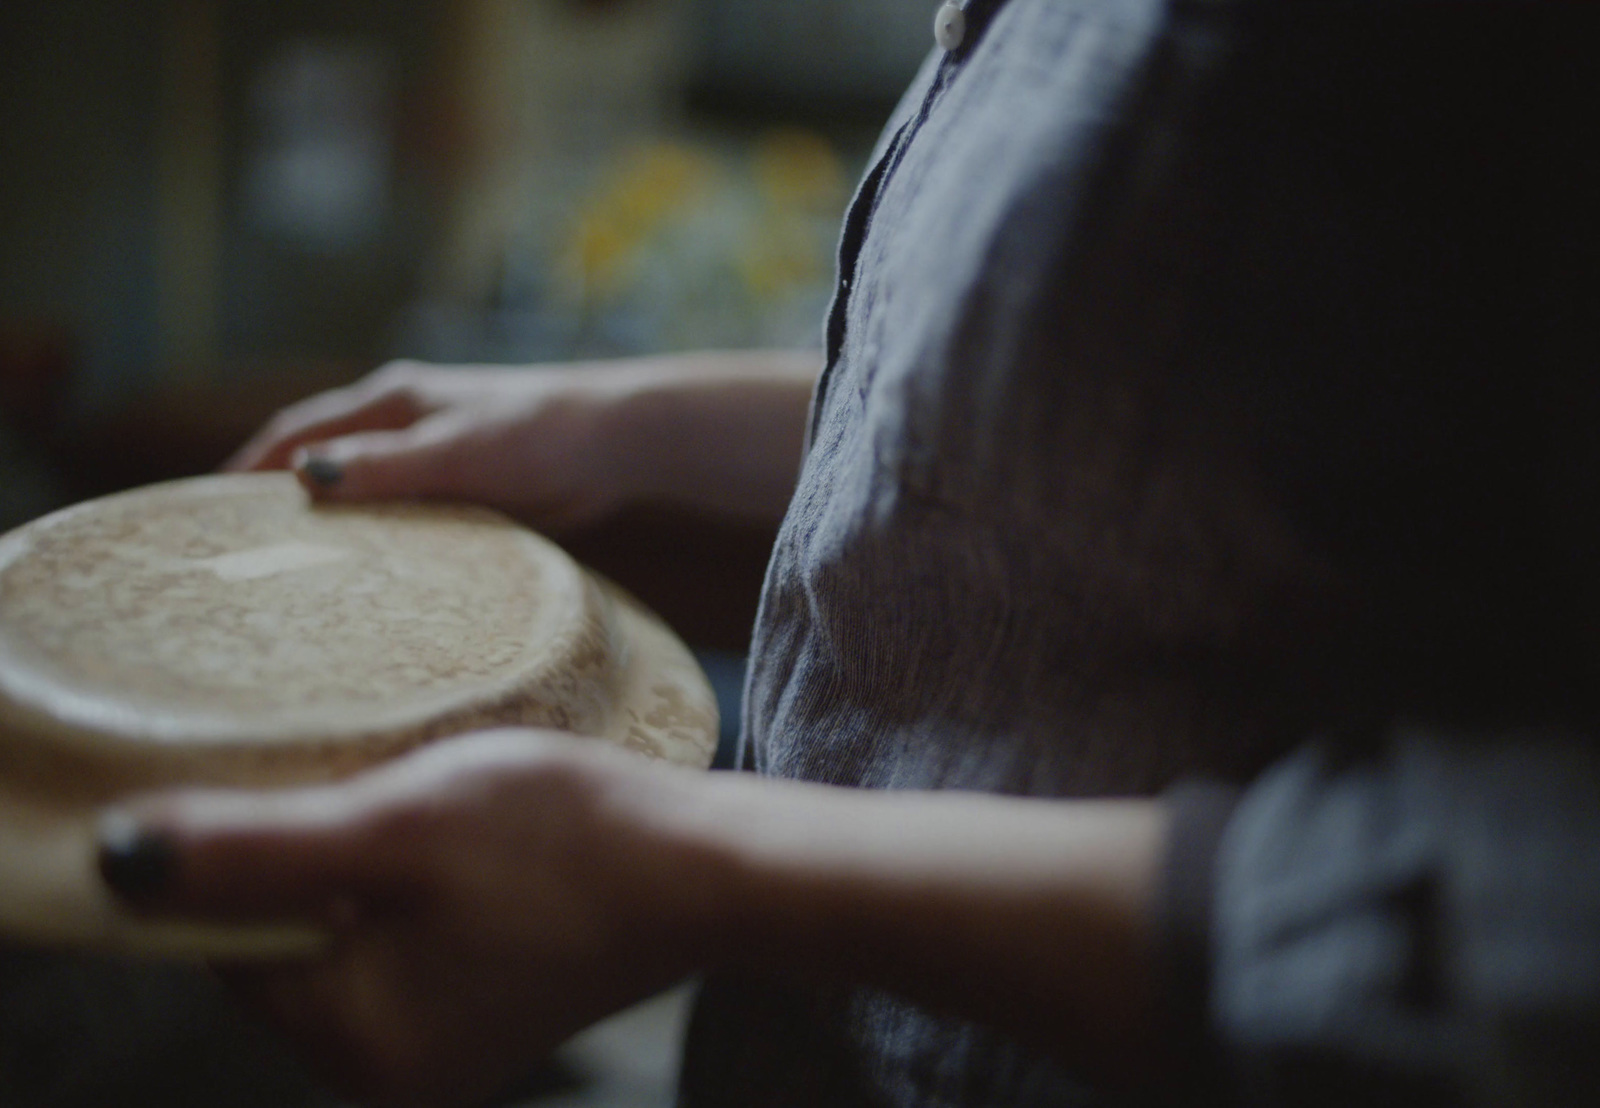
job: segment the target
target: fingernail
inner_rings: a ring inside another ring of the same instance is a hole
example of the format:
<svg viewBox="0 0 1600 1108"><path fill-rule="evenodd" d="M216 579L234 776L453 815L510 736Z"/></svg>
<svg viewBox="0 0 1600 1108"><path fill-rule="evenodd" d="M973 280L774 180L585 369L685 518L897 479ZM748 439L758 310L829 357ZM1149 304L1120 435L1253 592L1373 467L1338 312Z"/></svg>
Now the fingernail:
<svg viewBox="0 0 1600 1108"><path fill-rule="evenodd" d="M324 456L312 455L305 458L301 466L302 471L309 480L320 487L329 488L339 483L343 476L343 467L337 462Z"/></svg>
<svg viewBox="0 0 1600 1108"><path fill-rule="evenodd" d="M98 868L105 883L123 899L134 902L147 900L159 894L170 882L176 867L176 853L172 841L163 834L149 830L132 817L121 813L111 813L101 820L98 835Z"/></svg>

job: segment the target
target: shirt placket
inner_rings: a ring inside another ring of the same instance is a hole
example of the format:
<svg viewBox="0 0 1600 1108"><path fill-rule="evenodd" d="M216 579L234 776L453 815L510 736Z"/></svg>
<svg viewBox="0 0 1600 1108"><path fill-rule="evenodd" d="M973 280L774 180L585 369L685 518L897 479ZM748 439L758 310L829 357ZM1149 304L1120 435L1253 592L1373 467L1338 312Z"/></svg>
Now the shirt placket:
<svg viewBox="0 0 1600 1108"><path fill-rule="evenodd" d="M857 265L883 192L916 135L926 123L935 104L976 41L983 26L1004 0L949 0L936 11L934 22L934 42L945 52L937 72L915 113L900 126L894 136L867 174L845 218L839 248L838 277L826 324L826 361L816 389L808 431L807 450L815 438L845 343L851 299L857 284Z"/></svg>

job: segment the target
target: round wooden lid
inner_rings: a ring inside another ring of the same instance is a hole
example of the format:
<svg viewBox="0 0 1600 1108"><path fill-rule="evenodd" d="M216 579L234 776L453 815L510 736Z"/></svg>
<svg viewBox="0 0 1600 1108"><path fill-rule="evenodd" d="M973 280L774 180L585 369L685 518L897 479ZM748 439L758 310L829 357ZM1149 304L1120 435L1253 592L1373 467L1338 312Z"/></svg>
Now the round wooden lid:
<svg viewBox="0 0 1600 1108"><path fill-rule="evenodd" d="M207 477L137 490L61 511L0 538L0 930L91 945L195 948L193 937L155 941L117 911L94 878L87 820L107 799L174 784L282 785L337 778L441 735L494 726L548 727L609 739L648 755L687 765L707 765L715 743L716 704L691 655L661 622L618 589L588 574L552 544L495 514L473 508L407 504L314 508L288 474Z"/></svg>

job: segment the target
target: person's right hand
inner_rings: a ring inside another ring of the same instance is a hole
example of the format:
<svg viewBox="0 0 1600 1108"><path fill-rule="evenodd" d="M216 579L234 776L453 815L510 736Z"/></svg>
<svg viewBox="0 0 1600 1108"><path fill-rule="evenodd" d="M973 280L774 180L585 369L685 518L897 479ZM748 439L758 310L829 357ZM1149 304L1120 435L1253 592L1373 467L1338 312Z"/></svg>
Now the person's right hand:
<svg viewBox="0 0 1600 1108"><path fill-rule="evenodd" d="M282 410L224 466L231 470L293 468L313 495L323 499L353 500L397 497L471 500L504 510L545 529L560 530L596 520L632 493L626 454L607 432L606 415L634 385L636 374L621 366L541 367L531 369L447 368L397 361L349 386L314 396Z"/></svg>
<svg viewBox="0 0 1600 1108"><path fill-rule="evenodd" d="M1156 1076L1162 1063L1153 925L1169 823L1161 802L1145 799L1043 800L960 792L844 788L731 773L707 774L656 764L602 742L549 732L512 729L444 739L343 781L282 790L182 790L124 800L101 816L98 863L109 888L138 916L230 924L298 922L326 932L331 945L308 959L223 966L224 979L342 1089L387 1105L479 1104L574 1032L689 975L724 970L885 988L916 1004L987 1023L1059 1058L1085 1077L1127 1085Z"/></svg>

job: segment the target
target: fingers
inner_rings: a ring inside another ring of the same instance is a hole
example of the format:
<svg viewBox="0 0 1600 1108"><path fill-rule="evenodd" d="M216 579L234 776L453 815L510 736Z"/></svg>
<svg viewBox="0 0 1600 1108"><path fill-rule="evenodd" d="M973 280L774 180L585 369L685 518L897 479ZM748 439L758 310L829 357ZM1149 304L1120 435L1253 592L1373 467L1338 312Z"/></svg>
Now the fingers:
<svg viewBox="0 0 1600 1108"><path fill-rule="evenodd" d="M99 830L99 868L107 884L123 901L145 913L242 920L311 919L341 931L351 928L364 904L389 902L426 887L431 878L429 849L450 837L445 830L463 788L482 803L483 783L507 780L537 767L562 790L576 788L558 771L591 745L544 732L508 730L480 733L431 744L352 779L334 784L272 791L202 790L148 798L104 813Z"/></svg>
<svg viewBox="0 0 1600 1108"><path fill-rule="evenodd" d="M205 791L155 799L105 814L99 830L99 867L108 885L129 905L149 913L246 920L309 919L341 928L359 896L390 895L395 876L376 832L376 810L368 791L355 784L272 792Z"/></svg>
<svg viewBox="0 0 1600 1108"><path fill-rule="evenodd" d="M343 500L452 496L470 497L481 490L464 488L466 475L456 463L466 430L459 419L437 415L401 430L377 431L344 435L297 450L291 458L291 465L309 492L318 499ZM478 484L487 483L481 473Z"/></svg>
<svg viewBox="0 0 1600 1108"><path fill-rule="evenodd" d="M416 391L398 380L370 378L351 387L324 393L284 409L232 456L222 467L229 472L286 468L292 455L305 444L358 432L401 429L414 423L424 412Z"/></svg>
<svg viewBox="0 0 1600 1108"><path fill-rule="evenodd" d="M551 480L553 466L534 463L502 434L503 428L490 414L468 408L437 413L401 430L359 433L314 443L296 451L289 463L311 496L321 501L359 501L393 499L446 499L477 502L506 511L551 533L593 521L609 507L607 500L589 492L583 479L574 480L575 466L560 471L561 480Z"/></svg>
<svg viewBox="0 0 1600 1108"><path fill-rule="evenodd" d="M227 922L299 919L333 931L336 941L315 959L223 966L219 976L341 1088L363 1094L364 1101L397 1105L485 1102L515 1069L580 1027L668 979L650 968L645 985L617 976L616 935L627 932L627 954L638 944L617 920L645 915L605 905L602 889L617 869L598 814L637 760L625 752L550 732L510 729L440 740L341 783L272 793L213 790L165 795L134 802L105 819L100 864L109 882L143 913L185 915ZM329 905L354 904L359 914L342 926Z"/></svg>

